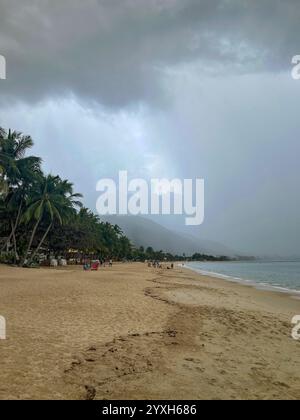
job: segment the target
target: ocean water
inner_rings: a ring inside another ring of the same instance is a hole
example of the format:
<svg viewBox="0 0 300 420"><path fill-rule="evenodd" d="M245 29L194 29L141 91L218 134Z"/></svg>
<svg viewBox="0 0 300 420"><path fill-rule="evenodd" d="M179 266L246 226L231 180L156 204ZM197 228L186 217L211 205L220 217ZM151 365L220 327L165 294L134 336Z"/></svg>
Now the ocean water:
<svg viewBox="0 0 300 420"><path fill-rule="evenodd" d="M261 262L256 261L252 262L192 262L185 264L186 267L202 274L210 275L232 281L240 282L262 288L265 288L285 292L293 291L300 294L300 262L268 262Z"/></svg>

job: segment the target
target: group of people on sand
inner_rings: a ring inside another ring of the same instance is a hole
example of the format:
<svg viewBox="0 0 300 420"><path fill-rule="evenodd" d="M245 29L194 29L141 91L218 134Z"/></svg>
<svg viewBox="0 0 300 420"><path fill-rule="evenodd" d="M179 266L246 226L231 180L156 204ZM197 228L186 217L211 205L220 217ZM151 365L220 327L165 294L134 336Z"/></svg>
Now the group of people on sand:
<svg viewBox="0 0 300 420"><path fill-rule="evenodd" d="M95 260L91 262L92 261L85 261L83 265L83 270L86 271L90 271L97 270L101 267L105 267L107 266L112 267L113 265L113 261L111 258L109 261L103 260Z"/></svg>
<svg viewBox="0 0 300 420"><path fill-rule="evenodd" d="M148 262L148 266L149 268L166 269L174 269L174 265L172 262L171 266L167 265L167 266L158 261L150 261Z"/></svg>

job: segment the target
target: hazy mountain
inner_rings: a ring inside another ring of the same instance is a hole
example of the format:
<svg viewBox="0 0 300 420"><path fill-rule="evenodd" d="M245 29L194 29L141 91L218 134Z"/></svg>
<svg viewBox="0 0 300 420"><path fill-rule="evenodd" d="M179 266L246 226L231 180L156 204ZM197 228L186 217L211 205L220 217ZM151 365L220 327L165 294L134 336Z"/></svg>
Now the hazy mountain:
<svg viewBox="0 0 300 420"><path fill-rule="evenodd" d="M208 254L233 256L237 253L223 245L212 241L200 239L196 236L191 235L177 231L171 230L155 222L150 219L139 216L107 216L102 218L102 220L107 221L113 224L118 224L124 232L137 247L142 246L146 247L150 246L157 250L163 250L163 251L181 255L184 253L187 255L191 255L196 252Z"/></svg>

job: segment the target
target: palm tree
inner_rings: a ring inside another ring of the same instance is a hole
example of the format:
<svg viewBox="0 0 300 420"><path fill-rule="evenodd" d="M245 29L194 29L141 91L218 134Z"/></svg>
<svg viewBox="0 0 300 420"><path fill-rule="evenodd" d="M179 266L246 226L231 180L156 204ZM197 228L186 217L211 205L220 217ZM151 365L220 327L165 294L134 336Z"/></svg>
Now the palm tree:
<svg viewBox="0 0 300 420"><path fill-rule="evenodd" d="M30 186L36 177L41 175L41 159L35 156L25 157L26 152L33 146L33 141L30 136L26 136L18 132L9 130L8 133L0 127L0 190L2 198L6 207L9 218L11 230L10 234L2 249L6 248L13 238L15 257L17 260L17 247L15 235L17 228L19 224L22 210L25 200L27 191Z"/></svg>
<svg viewBox="0 0 300 420"><path fill-rule="evenodd" d="M75 208L81 206L79 199L82 195L73 193L73 185L67 181L63 181L57 176L48 175L48 176L42 178L37 187L28 205L28 207L23 217L23 221L27 224L32 221L35 221L26 252L22 262L22 266L27 260L38 229L42 221L47 222L48 226L37 247L31 256L29 263L33 260L39 251L46 239L55 221L62 225L64 221L68 219L75 212Z"/></svg>
<svg viewBox="0 0 300 420"><path fill-rule="evenodd" d="M2 181L6 182L10 185L14 185L18 183L23 172L28 166L33 167L39 167L42 159L35 157L29 157L25 158L25 155L28 150L33 147L34 143L31 137L18 132L9 130L7 134L6 130L0 129L0 165L2 176Z"/></svg>

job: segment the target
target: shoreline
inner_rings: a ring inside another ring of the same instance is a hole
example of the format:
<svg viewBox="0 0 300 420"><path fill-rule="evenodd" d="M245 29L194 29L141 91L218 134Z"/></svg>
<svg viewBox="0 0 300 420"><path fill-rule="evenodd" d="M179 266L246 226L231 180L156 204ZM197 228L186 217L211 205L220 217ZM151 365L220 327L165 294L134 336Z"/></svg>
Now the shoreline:
<svg viewBox="0 0 300 420"><path fill-rule="evenodd" d="M0 314L7 318L7 340L0 342L1 374L0 399L159 399L171 400L176 399L300 399L300 370L299 343L291 338L291 317L300 313L300 302L284 294L256 289L210 277L177 267L173 270L150 269L143 263L119 264L94 272L84 272L75 266L64 269L19 269L0 265Z"/></svg>
<svg viewBox="0 0 300 420"><path fill-rule="evenodd" d="M183 267L182 263L178 263L178 267L185 268L194 272L202 276L206 276L219 279L225 281L242 285L252 287L258 290L267 291L278 293L282 293L288 295L294 299L300 299L300 290L287 288L288 287L283 287L253 280L241 278L242 277L235 277L216 272L206 271L189 266L187 262Z"/></svg>

